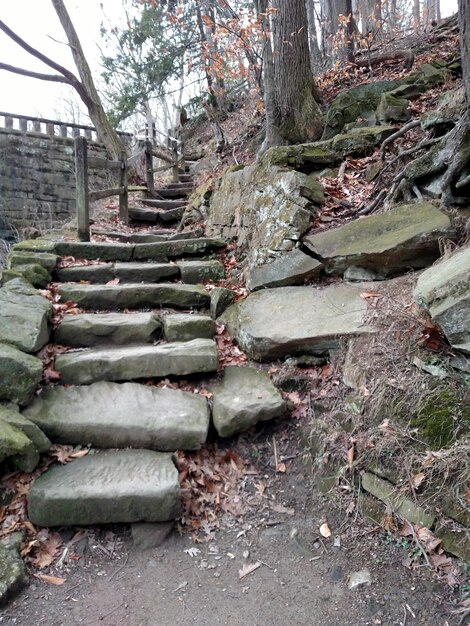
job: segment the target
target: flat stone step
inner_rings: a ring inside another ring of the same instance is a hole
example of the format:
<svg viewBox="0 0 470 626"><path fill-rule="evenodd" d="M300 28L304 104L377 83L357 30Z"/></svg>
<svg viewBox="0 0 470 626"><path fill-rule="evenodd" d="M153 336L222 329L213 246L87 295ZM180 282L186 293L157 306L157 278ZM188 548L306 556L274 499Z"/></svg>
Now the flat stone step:
<svg viewBox="0 0 470 626"><path fill-rule="evenodd" d="M183 186L164 188L156 189L155 193L163 199L171 199L186 198L191 192L193 188L191 184L188 185L183 187Z"/></svg>
<svg viewBox="0 0 470 626"><path fill-rule="evenodd" d="M168 259L189 256L200 256L217 250L226 246L225 241L215 238L200 238L179 240L175 240L164 242L134 244L133 260L143 260L160 259L164 258Z"/></svg>
<svg viewBox="0 0 470 626"><path fill-rule="evenodd" d="M185 206L187 205L187 199L179 200L171 200L149 199L145 199L141 201L145 205L153 208L157 208L165 210L168 210Z"/></svg>
<svg viewBox="0 0 470 626"><path fill-rule="evenodd" d="M163 223L169 223L174 222L180 220L183 216L186 209L187 203L184 206L168 210L158 212L159 220Z"/></svg>
<svg viewBox="0 0 470 626"><path fill-rule="evenodd" d="M135 383L98 382L88 386L68 387L55 387L47 389L33 401L24 414L55 442L59 443L84 445L88 443L101 448L141 448L161 451L196 450L206 441L210 418L210 411L206 400L203 396L178 390L157 388Z"/></svg>
<svg viewBox="0 0 470 626"><path fill-rule="evenodd" d="M153 346L146 345L117 348L91 349L67 353L57 356L55 362L55 369L61 373L61 382L65 384L88 384L102 380L117 381L126 381L147 378L158 378L172 375L179 376L191 374L216 371L218 366L218 357L216 345L211 339L196 339L192 341L162 344Z"/></svg>
<svg viewBox="0 0 470 626"><path fill-rule="evenodd" d="M166 185L166 189L179 189L189 191L189 192L193 190L194 188L192 181L188 181L190 182L173 182L169 183Z"/></svg>
<svg viewBox="0 0 470 626"><path fill-rule="evenodd" d="M172 228L161 228L146 232L129 234L112 231L104 231L100 230L94 231L94 234L102 235L108 237L112 237L119 241L127 243L143 243L162 242L175 240L190 239L198 238L203 236L203 230L200 229L178 233Z"/></svg>
<svg viewBox="0 0 470 626"><path fill-rule="evenodd" d="M176 264L179 269L182 281L187 284L194 284L203 283L210 280L215 281L220 280L225 278L225 269L222 263L217 260L210 260L208 261L179 261Z"/></svg>
<svg viewBox="0 0 470 626"><path fill-rule="evenodd" d="M179 177L179 181L182 182L192 182L193 180L193 179L192 175L188 174L180 174Z"/></svg>
<svg viewBox="0 0 470 626"><path fill-rule="evenodd" d="M119 450L91 454L65 465L53 466L33 482L28 497L29 520L40 526L62 526L116 523L130 523L139 521L156 522L170 521L180 514L180 490L177 471L169 454L145 450Z"/></svg>
<svg viewBox="0 0 470 626"><path fill-rule="evenodd" d="M104 284L114 279L118 279L122 282L148 282L153 283L169 279L175 279L180 277L180 269L175 263L148 263L144 262L138 263L118 263L114 264L98 264L86 266L75 266L60 269L54 272L54 277L61 282L73 282L86 281L95 284Z"/></svg>
<svg viewBox="0 0 470 626"><path fill-rule="evenodd" d="M54 333L54 340L57 344L76 347L93 347L105 345L127 345L149 343L153 343L160 338L162 325L160 318L155 313L108 313L102 314L94 313L91 314L66 315Z"/></svg>
<svg viewBox="0 0 470 626"><path fill-rule="evenodd" d="M151 308L166 306L184 309L193 308L207 308L210 304L210 295L202 286L162 283L155 284L135 283L127 283L115 285L105 285L70 283L64 283L59 286L58 291L62 301L73 301L83 309L101 310L134 309L144 307Z"/></svg>
<svg viewBox="0 0 470 626"><path fill-rule="evenodd" d="M215 333L215 322L210 316L202 315L180 314L170 314L162 316L163 330L165 339L170 342L190 341L197 338L213 338Z"/></svg>
<svg viewBox="0 0 470 626"><path fill-rule="evenodd" d="M71 256L77 259L111 261L122 261L153 260L166 261L170 258L176 258L186 256L202 255L225 247L225 241L215 238L199 237L195 238L183 238L145 243L123 243L63 241L52 243L48 250L54 250L61 256Z"/></svg>
<svg viewBox="0 0 470 626"><path fill-rule="evenodd" d="M160 222L159 216L159 212L154 210L137 207L129 207L128 214L129 212L129 219L133 221L143 222L151 224L156 224Z"/></svg>

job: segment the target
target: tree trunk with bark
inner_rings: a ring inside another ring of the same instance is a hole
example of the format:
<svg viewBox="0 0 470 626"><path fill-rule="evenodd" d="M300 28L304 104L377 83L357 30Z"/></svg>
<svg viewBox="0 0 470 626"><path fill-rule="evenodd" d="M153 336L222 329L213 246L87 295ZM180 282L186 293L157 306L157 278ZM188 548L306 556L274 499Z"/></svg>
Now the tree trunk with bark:
<svg viewBox="0 0 470 626"><path fill-rule="evenodd" d="M322 131L322 115L316 99L319 94L312 75L309 54L307 26L307 17L305 0L273 0L272 5L276 11L272 16L274 51L274 68L275 98L278 121L277 127L280 135L285 143L296 143L318 139Z"/></svg>
<svg viewBox="0 0 470 626"><path fill-rule="evenodd" d="M461 60L463 79L466 97L466 105L459 120L453 129L449 132L427 153L408 164L396 180L388 196L388 201L407 200L412 199L415 190L420 181L428 179L433 176L442 176L441 185L441 201L444 206L459 205L467 206L470 201L470 0L458 0L458 14L460 34Z"/></svg>

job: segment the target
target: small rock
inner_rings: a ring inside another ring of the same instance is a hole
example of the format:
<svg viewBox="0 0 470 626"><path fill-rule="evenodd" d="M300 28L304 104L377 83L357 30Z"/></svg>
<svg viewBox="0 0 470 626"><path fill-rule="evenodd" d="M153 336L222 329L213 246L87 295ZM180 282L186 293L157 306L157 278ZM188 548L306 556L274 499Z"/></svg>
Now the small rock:
<svg viewBox="0 0 470 626"><path fill-rule="evenodd" d="M345 281L354 282L379 281L384 279L383 275L370 269L368 269L356 266L350 266L344 271L343 278Z"/></svg>
<svg viewBox="0 0 470 626"><path fill-rule="evenodd" d="M367 569L363 569L353 573L349 576L348 585L348 590L353 590L363 585L367 585L370 586L372 581L370 571Z"/></svg>
<svg viewBox="0 0 470 626"><path fill-rule="evenodd" d="M232 304L234 300L234 294L231 290L219 287L217 287L212 290L211 294L210 305L210 310L212 318L216 319L226 310L228 306Z"/></svg>
<svg viewBox="0 0 470 626"><path fill-rule="evenodd" d="M10 597L20 591L23 586L27 584L28 580L24 564L18 553L18 549L14 547L9 548L0 544L0 604L4 602Z"/></svg>

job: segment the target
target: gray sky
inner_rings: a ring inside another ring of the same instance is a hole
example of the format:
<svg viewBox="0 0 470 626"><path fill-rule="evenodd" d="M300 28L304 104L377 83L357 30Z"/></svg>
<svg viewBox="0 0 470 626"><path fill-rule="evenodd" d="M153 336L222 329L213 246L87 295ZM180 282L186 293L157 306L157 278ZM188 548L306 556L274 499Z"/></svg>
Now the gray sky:
<svg viewBox="0 0 470 626"><path fill-rule="evenodd" d="M70 69L75 71L68 46L52 40L64 41L65 37L50 0L0 0L2 4L1 19L19 35L29 43L54 60ZM70 97L72 89L61 85L19 76L0 70L0 110L18 114L56 118L61 107L60 97ZM98 79L99 73L99 53L97 45L100 41L99 29L104 14L113 21L119 23L123 17L121 0L66 0L66 4L90 64ZM10 64L45 73L49 71L42 63L34 59L0 32L0 60ZM442 15L446 16L456 12L457 0L441 0Z"/></svg>

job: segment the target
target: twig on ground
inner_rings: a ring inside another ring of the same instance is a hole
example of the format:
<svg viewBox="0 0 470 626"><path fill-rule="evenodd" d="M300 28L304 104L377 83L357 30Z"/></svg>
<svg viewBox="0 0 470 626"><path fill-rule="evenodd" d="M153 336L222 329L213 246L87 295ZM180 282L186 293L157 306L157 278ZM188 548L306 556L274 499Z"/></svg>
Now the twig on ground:
<svg viewBox="0 0 470 626"><path fill-rule="evenodd" d="M430 562L427 554L420 542L418 538L415 530L412 524L409 524L411 530L413 535L414 540L416 544L423 556L426 562L430 569L432 569L432 566Z"/></svg>

